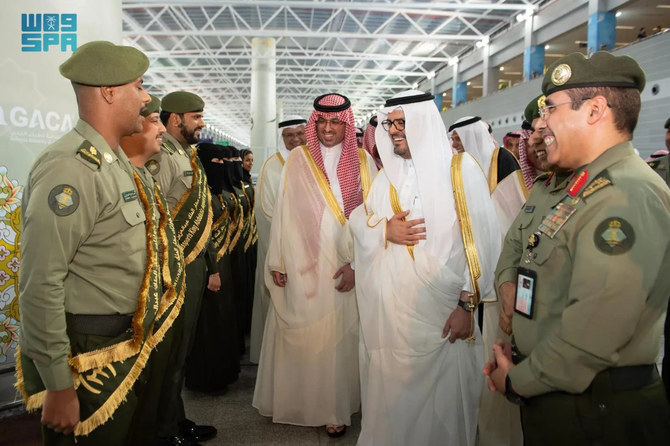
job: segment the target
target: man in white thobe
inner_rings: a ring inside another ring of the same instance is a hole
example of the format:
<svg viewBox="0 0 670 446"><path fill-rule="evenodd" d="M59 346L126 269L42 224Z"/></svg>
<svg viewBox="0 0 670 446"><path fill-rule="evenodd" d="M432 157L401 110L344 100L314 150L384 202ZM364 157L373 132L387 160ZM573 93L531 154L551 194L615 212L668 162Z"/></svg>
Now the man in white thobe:
<svg viewBox="0 0 670 446"><path fill-rule="evenodd" d="M361 325L362 428L358 445L474 445L479 401L483 382L477 376L483 365L483 350L476 322L476 305L480 298L493 294L493 274L501 243L500 233L485 177L473 157L467 154L452 155L445 128L431 95L409 90L389 100L378 115L377 146L384 168L375 179L364 205L353 211L350 220L356 254L356 285Z"/></svg>
<svg viewBox="0 0 670 446"><path fill-rule="evenodd" d="M274 422L310 426L326 425L329 436L341 436L351 421L351 415L360 409L360 392L358 365L358 338L359 324L352 266L353 250L349 235L348 218L351 212L362 203L376 169L373 161L365 151L357 148L353 115L349 100L342 95L331 93L317 98L314 103L315 109L305 127L307 145L292 150L282 172L277 201L274 206L270 241L266 264L272 275L266 283L271 295L271 304L267 316L253 404L263 416L272 416Z"/></svg>
<svg viewBox="0 0 670 446"><path fill-rule="evenodd" d="M266 255L268 249L273 211L277 195L282 169L292 149L306 144L305 129L306 119L300 116L293 115L278 124L277 152L268 158L262 166L256 188L255 212L258 235L257 259L250 339L250 349L249 358L252 363L258 363L262 341L266 317L270 301L270 295L265 283L270 272L265 266Z"/></svg>

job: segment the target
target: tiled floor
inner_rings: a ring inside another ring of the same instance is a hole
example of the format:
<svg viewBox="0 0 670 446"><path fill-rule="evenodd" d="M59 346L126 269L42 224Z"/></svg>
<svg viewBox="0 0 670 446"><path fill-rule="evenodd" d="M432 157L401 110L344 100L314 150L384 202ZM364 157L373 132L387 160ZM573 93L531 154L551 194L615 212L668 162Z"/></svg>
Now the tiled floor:
<svg viewBox="0 0 670 446"><path fill-rule="evenodd" d="M275 424L268 418L261 416L251 405L257 368L255 365L245 362L242 367L242 372L238 381L232 385L224 395L210 396L185 390L184 394L187 416L199 424L210 424L216 426L219 432L216 438L205 443L204 446L227 445L337 445L342 446L355 445L360 428L360 413L353 416L352 423L344 437L333 439L328 437L323 427L314 428ZM0 446L36 446L40 444L39 417L24 414L9 418L0 418Z"/></svg>

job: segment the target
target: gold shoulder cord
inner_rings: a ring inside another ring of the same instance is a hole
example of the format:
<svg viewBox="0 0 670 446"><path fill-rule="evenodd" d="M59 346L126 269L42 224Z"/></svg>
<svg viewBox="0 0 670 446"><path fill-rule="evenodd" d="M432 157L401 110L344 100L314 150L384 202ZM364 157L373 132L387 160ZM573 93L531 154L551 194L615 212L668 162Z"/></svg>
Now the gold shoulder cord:
<svg viewBox="0 0 670 446"><path fill-rule="evenodd" d="M466 200L461 167L463 157L460 153L452 157L451 170L452 186L457 214L458 219L467 262L469 269L471 283L474 291L469 295L471 305L477 306L481 299L477 280L481 275L481 268L477 250ZM471 316L471 328L468 340L474 340L474 307Z"/></svg>
<svg viewBox="0 0 670 446"><path fill-rule="evenodd" d="M403 210L401 207L398 195L396 190L392 183L389 182L390 194L390 202L394 215L403 212ZM414 259L414 245L406 245L407 249L413 261ZM404 217L402 220L403 221L407 220Z"/></svg>

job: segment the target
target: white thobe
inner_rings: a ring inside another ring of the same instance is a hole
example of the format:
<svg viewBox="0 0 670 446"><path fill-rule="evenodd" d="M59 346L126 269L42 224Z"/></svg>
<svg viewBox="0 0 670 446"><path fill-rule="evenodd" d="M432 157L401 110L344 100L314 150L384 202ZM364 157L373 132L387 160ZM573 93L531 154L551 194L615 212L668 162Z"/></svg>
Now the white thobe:
<svg viewBox="0 0 670 446"><path fill-rule="evenodd" d="M266 283L271 295L271 303L267 317L253 404L263 416L272 416L274 422L308 426L335 425L350 425L350 415L360 408L360 388L358 366L358 314L354 289L347 292L338 292L335 288L342 278L332 279L339 268L353 260L353 247L350 242L348 223L340 205L334 205L335 199L328 183L306 148L296 148L291 153L284 168L273 213L270 243L266 263L268 269L288 274L285 288L277 287L270 278ZM369 176L373 177L376 170L374 163L368 155ZM337 174L330 176L330 185L337 184Z"/></svg>

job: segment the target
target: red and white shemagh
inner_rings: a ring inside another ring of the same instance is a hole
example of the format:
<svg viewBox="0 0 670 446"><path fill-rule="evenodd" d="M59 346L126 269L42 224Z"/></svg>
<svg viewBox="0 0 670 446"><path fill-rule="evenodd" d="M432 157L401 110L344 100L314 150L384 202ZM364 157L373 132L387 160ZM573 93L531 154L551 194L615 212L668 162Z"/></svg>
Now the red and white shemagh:
<svg viewBox="0 0 670 446"><path fill-rule="evenodd" d="M364 133L363 142L363 149L367 151L371 156L375 162L378 169L382 169L382 164L377 148L375 140L375 136L376 126L369 124L366 128Z"/></svg>
<svg viewBox="0 0 670 446"><path fill-rule="evenodd" d="M523 130L520 132L519 151L519 161L526 187L529 191L533 187L534 181L537 175L537 171L534 166L531 165L528 159L527 152L527 147L529 139L532 133L530 130Z"/></svg>
<svg viewBox="0 0 670 446"><path fill-rule="evenodd" d="M353 113L350 107L340 112L322 112L317 110L313 111L305 127L305 132L309 150L316 163L322 171L330 184L330 180L326 172L316 129L316 121L321 117L328 120L337 119L345 123L345 133L342 145L342 153L337 168L337 176L342 194L345 215L348 219L351 212L363 202L360 167ZM319 104L325 106L337 106L344 104L344 98L338 95L328 95L320 100Z"/></svg>

